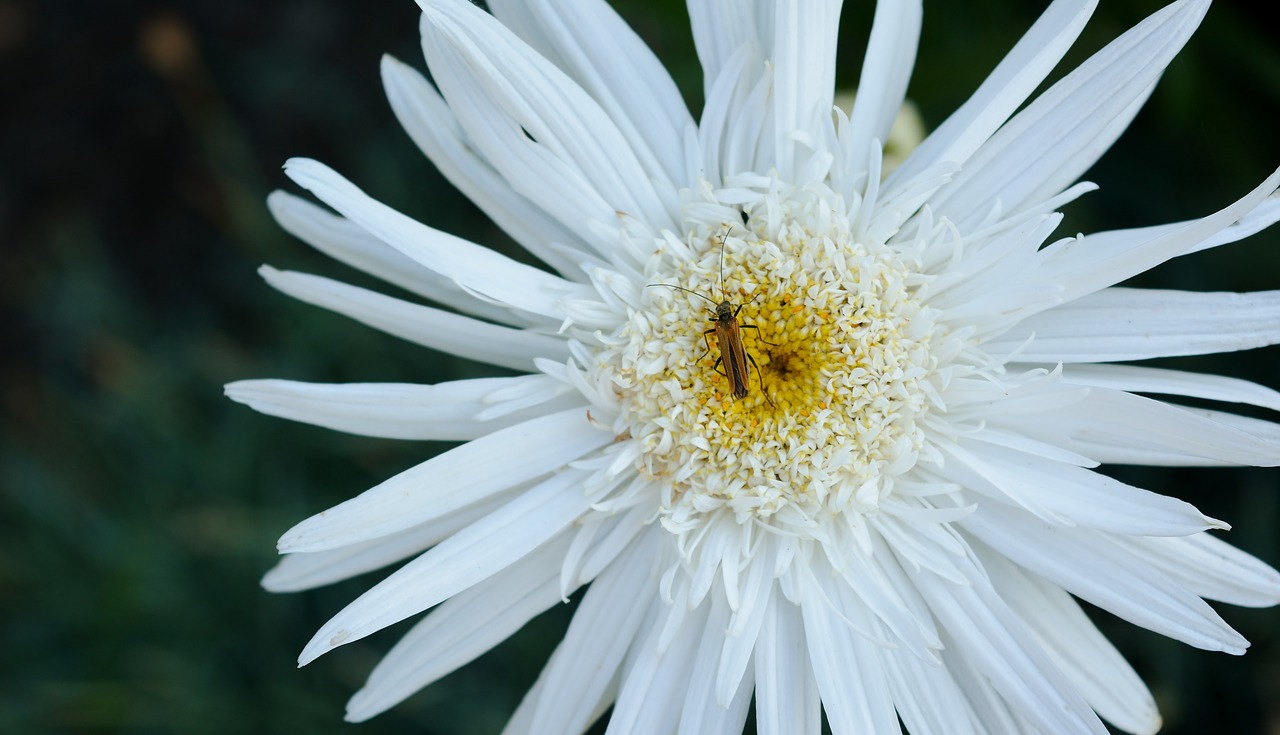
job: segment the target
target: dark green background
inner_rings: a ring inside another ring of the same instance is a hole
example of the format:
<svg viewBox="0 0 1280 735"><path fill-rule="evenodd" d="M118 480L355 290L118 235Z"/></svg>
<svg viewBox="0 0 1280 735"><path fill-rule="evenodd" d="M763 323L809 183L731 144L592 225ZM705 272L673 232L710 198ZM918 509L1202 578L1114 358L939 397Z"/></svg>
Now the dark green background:
<svg viewBox="0 0 1280 735"><path fill-rule="evenodd" d="M294 523L414 464L445 446L363 439L259 416L222 398L222 383L251 376L325 381L436 381L497 371L409 345L274 293L254 273L261 262L366 282L278 231L262 203L272 188L289 186L279 167L289 155L323 159L386 202L441 228L505 249L508 242L437 175L397 127L379 90L378 57L386 50L417 64L417 8L410 2L195 0L173 3L0 0L0 654L0 733L486 733L498 730L561 633L565 611L551 612L494 652L368 725L343 724L342 704L397 635L395 630L352 644L297 672L294 657L318 626L377 576L299 595L269 596L257 582L274 561L274 538ZM1280 163L1280 34L1240 1L1218 3L1132 128L1090 177L1104 188L1069 209L1068 233L1206 215L1246 192ZM1280 733L1280 611L1223 608L1222 613L1255 644L1245 659L1196 651L1099 614L1097 618L1153 687L1172 733ZM928 3L920 61L910 90L931 125L960 103L1035 17L1041 2ZM1124 470L1124 478L1187 499L1236 526L1229 539L1274 564L1280 561L1276 471ZM1142 278L1141 284L1204 290L1280 288L1280 230L1228 248L1169 264ZM678 2L629 0L620 7L668 64L696 110L701 88L683 9ZM1174 362L1280 386L1280 350ZM1159 4L1106 1L1070 61L1077 61ZM855 81L870 3L850 3L842 44L841 84Z"/></svg>

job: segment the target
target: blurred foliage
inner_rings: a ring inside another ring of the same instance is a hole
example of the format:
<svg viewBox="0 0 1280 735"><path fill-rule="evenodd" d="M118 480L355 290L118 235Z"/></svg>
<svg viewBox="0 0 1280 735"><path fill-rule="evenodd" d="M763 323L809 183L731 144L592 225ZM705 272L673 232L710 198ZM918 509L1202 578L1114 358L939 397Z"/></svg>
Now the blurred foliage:
<svg viewBox="0 0 1280 735"><path fill-rule="evenodd" d="M222 383L252 376L323 381L434 381L492 373L491 369L416 348L275 294L253 272L261 262L366 282L281 233L262 205L270 189L289 186L278 167L290 155L323 159L389 204L436 226L510 252L510 244L415 151L382 100L376 64L384 51L418 64L416 7L410 2L385 3L221 0L95 3L64 0L0 0L0 477L1 733L335 733L355 731L341 720L342 705L404 626L353 644L298 672L292 663L314 629L371 583L365 578L300 595L268 596L257 581L273 562L273 540L291 525L445 448L351 437L256 415L220 396ZM1248 191L1280 162L1280 44L1260 5L1219 1L1119 145L1089 175L1103 190L1069 207L1072 232L1186 219L1208 213ZM1097 620L1145 676L1160 700L1170 733L1280 733L1280 613L1222 607L1222 615L1255 643L1244 659L1196 651L1099 614ZM560 636L567 611L557 609L490 654L359 729L360 733L496 733ZM968 3L929 3L912 95L931 126L960 104L1033 20L1041 3L976 0ZM1230 540L1274 564L1279 563L1277 473L1255 470L1124 470L1125 479L1185 498L1235 525ZM1235 246L1168 264L1141 278L1142 285L1210 290L1280 287L1280 233L1272 231ZM668 65L695 110L700 106L700 79L681 3L628 0L617 4ZM1080 60L1159 4L1105 2L1064 68ZM1271 349L1177 363L1278 385L1279 351ZM840 84L855 84L872 4L850 3L841 42Z"/></svg>

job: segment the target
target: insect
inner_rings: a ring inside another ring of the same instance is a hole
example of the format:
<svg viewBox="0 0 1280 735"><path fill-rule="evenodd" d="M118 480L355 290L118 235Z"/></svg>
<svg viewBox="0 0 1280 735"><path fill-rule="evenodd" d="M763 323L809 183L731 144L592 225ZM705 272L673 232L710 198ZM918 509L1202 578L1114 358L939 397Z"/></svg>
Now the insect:
<svg viewBox="0 0 1280 735"><path fill-rule="evenodd" d="M755 368L759 383L766 400L772 405L772 401L764 390L762 374L753 357L746 350L741 339L741 329L753 329L759 335L759 329L756 325L738 323L737 317L744 306L753 302L755 297L742 304L735 305L725 298L723 272L725 243L728 235L727 231L721 240L720 281L721 301L717 301L699 292L672 284L650 284L649 287L667 287L690 293L711 303L713 316L708 318L715 326L702 332L707 349L695 362L699 361L712 351L708 335L715 334L720 353L712 369L728 378L734 398L740 399L749 395L749 365Z"/></svg>

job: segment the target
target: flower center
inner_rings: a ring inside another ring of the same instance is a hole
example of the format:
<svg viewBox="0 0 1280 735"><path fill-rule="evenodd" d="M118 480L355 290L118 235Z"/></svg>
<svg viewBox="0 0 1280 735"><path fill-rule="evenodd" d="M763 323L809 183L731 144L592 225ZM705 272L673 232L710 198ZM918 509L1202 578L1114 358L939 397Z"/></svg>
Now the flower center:
<svg viewBox="0 0 1280 735"><path fill-rule="evenodd" d="M923 439L917 423L927 409L937 365L929 345L940 328L915 295L921 281L918 264L895 248L856 237L844 202L824 186L781 192L778 181L766 181L760 188L704 189L701 201L686 204L686 235L662 240L648 267L652 283L622 333L615 367L625 418L644 450L637 461L642 474L664 480L664 523L680 525L719 508L772 523L805 523L836 513L864 513L875 509L898 475L913 467Z"/></svg>

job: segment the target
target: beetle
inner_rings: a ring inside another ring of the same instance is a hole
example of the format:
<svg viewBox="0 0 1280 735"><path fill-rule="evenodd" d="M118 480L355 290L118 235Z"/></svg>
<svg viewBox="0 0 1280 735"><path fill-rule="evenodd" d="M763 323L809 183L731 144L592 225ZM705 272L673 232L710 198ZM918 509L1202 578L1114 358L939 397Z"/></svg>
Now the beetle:
<svg viewBox="0 0 1280 735"><path fill-rule="evenodd" d="M739 324L737 316L743 308L754 301L754 295L750 301L736 305L725 298L723 271L725 243L728 235L727 231L721 240L720 279L721 302L699 292L673 284L649 284L649 287L667 287L690 293L711 303L713 316L708 319L715 325L702 333L707 349L695 362L699 361L712 351L708 336L715 333L720 354L712 368L729 379L733 396L738 399L745 398L749 393L749 365L755 368L762 392L766 400L772 405L772 401L764 390L761 372L753 357L746 350L741 338L741 329L753 329L759 335L759 327L749 324ZM723 364L724 370L719 369Z"/></svg>

